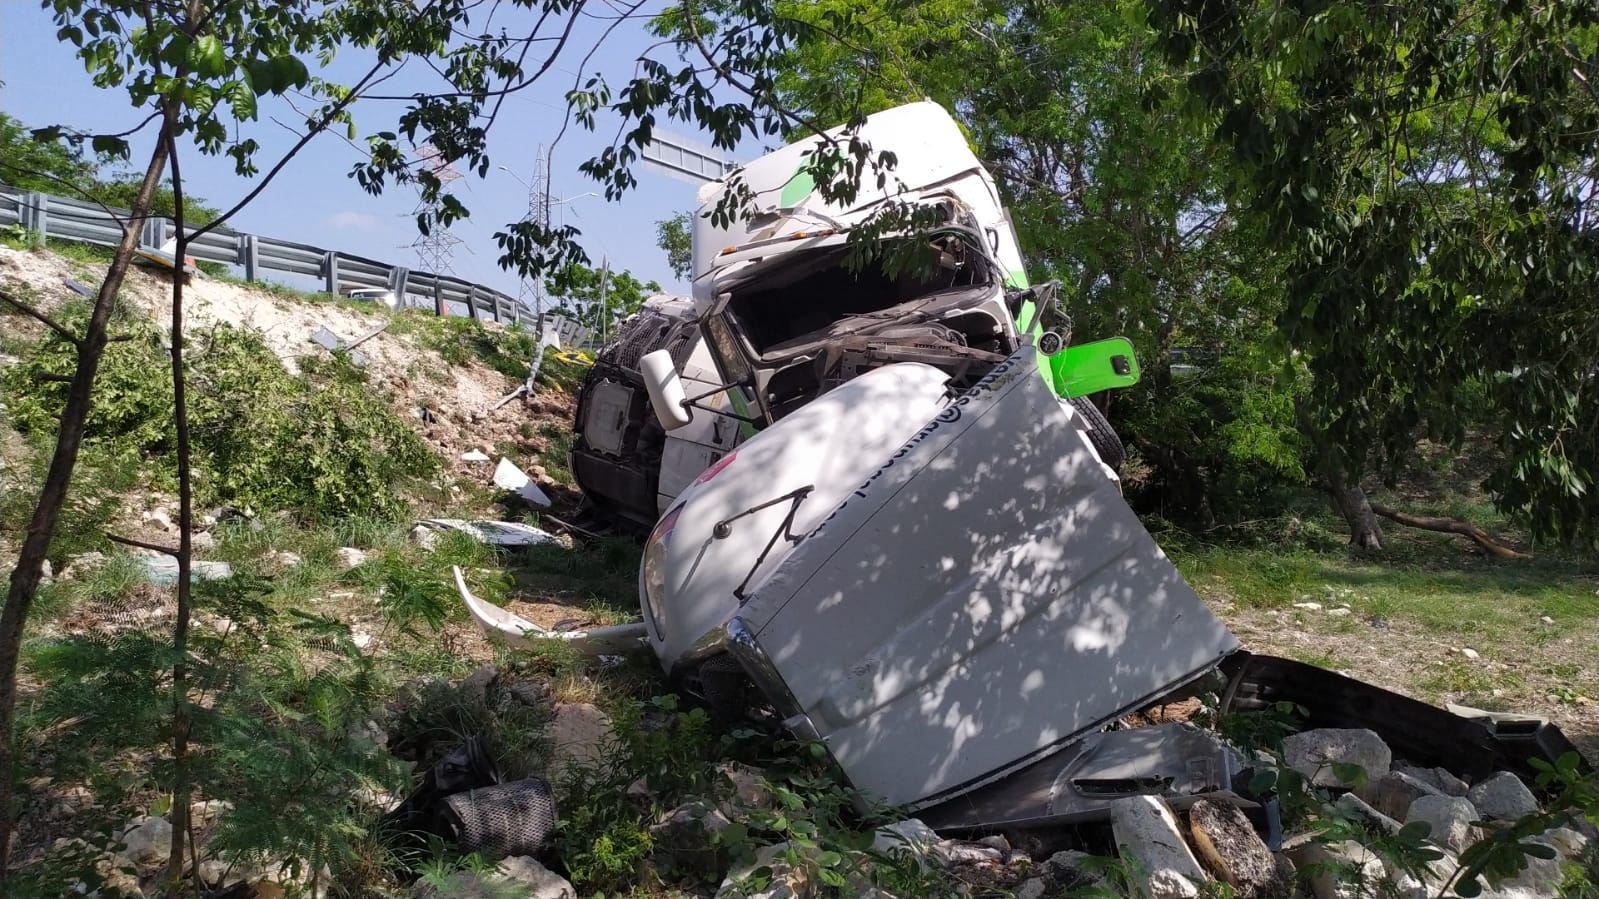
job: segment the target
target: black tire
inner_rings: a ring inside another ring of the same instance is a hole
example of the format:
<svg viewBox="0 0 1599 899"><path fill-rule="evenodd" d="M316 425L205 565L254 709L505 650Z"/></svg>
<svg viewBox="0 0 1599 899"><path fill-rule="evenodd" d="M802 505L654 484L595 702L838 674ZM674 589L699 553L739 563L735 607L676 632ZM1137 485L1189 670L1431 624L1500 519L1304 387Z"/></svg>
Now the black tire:
<svg viewBox="0 0 1599 899"><path fill-rule="evenodd" d="M1099 409L1087 397L1071 397L1070 401L1075 411L1083 417L1088 426L1087 435L1102 461L1117 473L1126 459L1125 449L1119 437Z"/></svg>

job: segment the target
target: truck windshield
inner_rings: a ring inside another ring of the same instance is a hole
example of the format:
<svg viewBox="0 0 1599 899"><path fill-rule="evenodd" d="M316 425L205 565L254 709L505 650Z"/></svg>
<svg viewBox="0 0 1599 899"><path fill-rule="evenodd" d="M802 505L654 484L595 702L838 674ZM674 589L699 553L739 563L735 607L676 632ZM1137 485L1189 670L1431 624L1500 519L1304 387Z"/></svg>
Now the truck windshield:
<svg viewBox="0 0 1599 899"><path fill-rule="evenodd" d="M889 273L882 253L857 271L845 266L847 247L832 247L796 255L792 263L774 269L733 290L728 310L758 356L764 356L773 348L825 328L845 318L881 312L946 291L954 291L994 284L994 272L984 253L961 235L942 235L929 244L932 265L909 266L907 271Z"/></svg>

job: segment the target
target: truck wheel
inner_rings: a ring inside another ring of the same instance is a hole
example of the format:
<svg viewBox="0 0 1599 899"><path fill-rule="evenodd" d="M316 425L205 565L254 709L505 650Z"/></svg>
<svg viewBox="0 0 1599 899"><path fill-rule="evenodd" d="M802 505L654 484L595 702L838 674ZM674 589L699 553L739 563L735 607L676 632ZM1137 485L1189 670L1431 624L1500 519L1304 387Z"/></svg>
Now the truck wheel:
<svg viewBox="0 0 1599 899"><path fill-rule="evenodd" d="M1119 471L1126 458L1125 449L1119 437L1099 409L1087 397L1072 397L1069 401L1076 412L1083 417L1088 426L1087 436L1103 462L1113 470Z"/></svg>

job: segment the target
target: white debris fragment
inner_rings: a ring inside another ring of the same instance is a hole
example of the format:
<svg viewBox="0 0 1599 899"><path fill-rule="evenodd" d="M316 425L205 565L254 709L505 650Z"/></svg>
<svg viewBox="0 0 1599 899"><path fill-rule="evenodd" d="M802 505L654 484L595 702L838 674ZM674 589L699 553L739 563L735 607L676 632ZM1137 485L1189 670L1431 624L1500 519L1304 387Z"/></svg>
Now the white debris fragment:
<svg viewBox="0 0 1599 899"><path fill-rule="evenodd" d="M497 486L516 493L533 505L544 508L551 506L551 500L525 472L508 459L501 457L493 476L493 483Z"/></svg>
<svg viewBox="0 0 1599 899"><path fill-rule="evenodd" d="M485 462L490 461L490 456L475 448L462 454L461 459L468 462Z"/></svg>

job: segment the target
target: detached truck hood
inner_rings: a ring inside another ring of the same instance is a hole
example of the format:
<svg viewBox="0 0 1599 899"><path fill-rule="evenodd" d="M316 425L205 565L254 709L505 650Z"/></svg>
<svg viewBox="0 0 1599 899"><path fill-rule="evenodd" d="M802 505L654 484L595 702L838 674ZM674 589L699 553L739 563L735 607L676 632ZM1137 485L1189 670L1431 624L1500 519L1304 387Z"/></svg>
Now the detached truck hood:
<svg viewBox="0 0 1599 899"><path fill-rule="evenodd" d="M1208 671L1239 644L1207 609L1130 510L1073 421L1074 410L1052 394L1038 373L1035 350L1028 346L997 366L980 384L941 410L895 452L883 454L862 483L828 511L754 589L725 626L737 654L798 734L823 740L854 786L889 804L924 806L982 786L1080 739L1106 723ZM761 435L774 439L786 421Z"/></svg>

